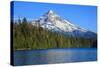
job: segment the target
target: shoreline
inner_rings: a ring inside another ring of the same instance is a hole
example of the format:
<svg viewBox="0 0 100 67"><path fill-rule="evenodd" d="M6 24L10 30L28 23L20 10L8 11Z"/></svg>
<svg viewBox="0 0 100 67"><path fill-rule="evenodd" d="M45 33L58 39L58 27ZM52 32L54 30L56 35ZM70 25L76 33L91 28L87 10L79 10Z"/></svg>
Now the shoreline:
<svg viewBox="0 0 100 67"><path fill-rule="evenodd" d="M98 49L96 48L47 48L49 49L46 48L44 49L14 49L14 51L19 51L30 50L28 51L33 50L37 50L35 51L40 50L54 50L57 49L55 50L62 49L60 50L67 49Z"/></svg>

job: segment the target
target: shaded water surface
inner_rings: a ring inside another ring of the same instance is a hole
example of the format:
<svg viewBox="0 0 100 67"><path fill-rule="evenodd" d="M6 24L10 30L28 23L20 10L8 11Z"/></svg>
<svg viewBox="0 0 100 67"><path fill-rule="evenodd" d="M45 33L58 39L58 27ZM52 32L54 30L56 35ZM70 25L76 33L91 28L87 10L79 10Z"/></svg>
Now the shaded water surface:
<svg viewBox="0 0 100 67"><path fill-rule="evenodd" d="M75 48L71 49L73 48L69 49L54 49L40 50L18 50L14 51L14 65L28 65L41 64L45 64L60 63L75 62L90 61L96 61L97 59L97 49L93 48L79 48L73 49Z"/></svg>

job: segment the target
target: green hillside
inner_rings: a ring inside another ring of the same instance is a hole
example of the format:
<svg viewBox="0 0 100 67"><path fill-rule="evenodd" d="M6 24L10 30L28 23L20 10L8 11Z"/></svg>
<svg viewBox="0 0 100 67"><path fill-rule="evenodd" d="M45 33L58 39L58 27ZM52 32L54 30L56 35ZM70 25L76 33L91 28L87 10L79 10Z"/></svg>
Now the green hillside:
<svg viewBox="0 0 100 67"><path fill-rule="evenodd" d="M26 18L25 18L21 20L19 19L15 22L12 21L11 23L13 23L13 48L16 50L24 50L37 49L41 49L56 48L87 48L96 47L96 45L93 45L97 43L95 39L91 39L77 38L70 36L65 35L67 36L65 36L59 33L48 31L50 30L44 29L38 25L38 28L37 26L33 26L29 21L28 22Z"/></svg>

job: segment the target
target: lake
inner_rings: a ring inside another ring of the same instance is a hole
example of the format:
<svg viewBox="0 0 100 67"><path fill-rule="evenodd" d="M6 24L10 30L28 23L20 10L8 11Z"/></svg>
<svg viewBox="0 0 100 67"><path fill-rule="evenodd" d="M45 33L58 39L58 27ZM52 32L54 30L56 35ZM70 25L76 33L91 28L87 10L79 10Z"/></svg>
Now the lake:
<svg viewBox="0 0 100 67"><path fill-rule="evenodd" d="M47 64L62 63L77 62L90 61L96 61L97 59L97 49L95 48L68 48L70 49L67 48L65 49L49 49L45 50L47 49L43 50L15 50L14 53L14 64L15 66L24 65L32 65L43 64Z"/></svg>

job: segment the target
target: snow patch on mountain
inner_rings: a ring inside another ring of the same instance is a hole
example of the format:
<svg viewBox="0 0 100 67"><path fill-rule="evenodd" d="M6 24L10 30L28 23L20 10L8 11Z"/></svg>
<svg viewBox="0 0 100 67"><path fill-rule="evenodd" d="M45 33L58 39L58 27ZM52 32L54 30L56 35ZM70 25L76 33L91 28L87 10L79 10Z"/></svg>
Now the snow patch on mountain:
<svg viewBox="0 0 100 67"><path fill-rule="evenodd" d="M85 37L86 36L88 37L90 36L88 36L87 35L87 34L90 35L91 38L92 37L94 37L94 33L88 30L81 28L78 26L73 24L67 20L61 18L61 17L51 10L50 10L38 19L33 21L32 24L36 26L40 25L42 27L49 30L58 32L66 34L69 34L73 36L77 36L80 37L78 36Z"/></svg>

